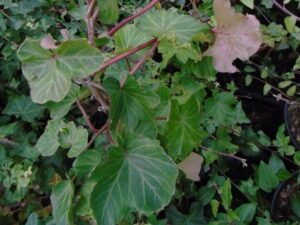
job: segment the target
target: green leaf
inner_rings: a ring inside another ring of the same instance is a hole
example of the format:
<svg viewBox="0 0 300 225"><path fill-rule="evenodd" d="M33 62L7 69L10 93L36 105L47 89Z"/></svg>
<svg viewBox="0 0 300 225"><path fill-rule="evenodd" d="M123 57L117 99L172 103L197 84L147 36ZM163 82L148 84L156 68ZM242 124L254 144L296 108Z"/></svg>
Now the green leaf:
<svg viewBox="0 0 300 225"><path fill-rule="evenodd" d="M288 16L290 17L285 17L284 21L286 28L289 33L293 33L295 31L296 25L297 20L295 16Z"/></svg>
<svg viewBox="0 0 300 225"><path fill-rule="evenodd" d="M102 23L110 25L115 23L118 21L119 17L119 13L118 0L97 0L100 11L99 12L99 16L100 20Z"/></svg>
<svg viewBox="0 0 300 225"><path fill-rule="evenodd" d="M290 80L285 80L287 81L283 81L278 84L278 87L281 88L285 88L291 85L292 83L292 81Z"/></svg>
<svg viewBox="0 0 300 225"><path fill-rule="evenodd" d="M110 96L111 100L110 112L111 128L113 130L116 128L119 122L122 122L130 128L133 129L137 126L139 121L152 121L151 110L149 106L158 101L156 96L147 95L141 88L137 82L132 77L128 77L122 88L119 81L113 78L107 78L104 82L104 86Z"/></svg>
<svg viewBox="0 0 300 225"><path fill-rule="evenodd" d="M267 95L272 88L272 86L270 84L266 83L263 88L263 95Z"/></svg>
<svg viewBox="0 0 300 225"><path fill-rule="evenodd" d="M48 101L61 102L68 93L71 87L71 79L74 78L85 77L98 70L103 62L104 58L99 50L89 45L87 41L83 39L73 40L67 41L62 44L56 49L50 51L50 50L43 49L37 41L27 40L23 43L18 51L18 56L23 65L22 68L24 76L28 80L31 90L31 96L34 102L43 104Z"/></svg>
<svg viewBox="0 0 300 225"><path fill-rule="evenodd" d="M164 144L168 150L169 154L177 158L183 158L189 154L193 149L198 146L201 136L200 129L199 104L196 97L192 97L184 104L181 106L177 100L172 100L170 113L164 134L163 140Z"/></svg>
<svg viewBox="0 0 300 225"><path fill-rule="evenodd" d="M276 176L272 170L268 165L261 161L259 166L258 173L258 184L260 188L266 192L271 192L279 183L279 182Z"/></svg>
<svg viewBox="0 0 300 225"><path fill-rule="evenodd" d="M142 16L136 20L136 25L141 31L158 38L165 37L170 37L175 36L176 40L183 42L190 42L195 35L201 31L202 25L198 22L192 17L187 15L183 15L173 12L164 10L155 11L149 12Z"/></svg>
<svg viewBox="0 0 300 225"><path fill-rule="evenodd" d="M23 118L21 119L28 122L32 122L36 119L40 119L43 115L44 107L40 105L33 103L30 97L23 96L19 96L14 98L10 98L8 103L2 112L3 113L8 115L12 115Z"/></svg>
<svg viewBox="0 0 300 225"><path fill-rule="evenodd" d="M38 217L36 213L31 213L27 220L26 224L24 225L39 225L40 223Z"/></svg>
<svg viewBox="0 0 300 225"><path fill-rule="evenodd" d="M50 110L50 115L52 119L59 119L64 117L69 111L79 95L80 91L79 92L79 88L77 85L73 85L70 90L66 97L61 101L59 103L51 102L48 103L47 106Z"/></svg>
<svg viewBox="0 0 300 225"><path fill-rule="evenodd" d="M254 0L241 0L242 3L246 6L251 9L254 9Z"/></svg>
<svg viewBox="0 0 300 225"><path fill-rule="evenodd" d="M300 68L300 55L297 59L293 68L293 70L299 70Z"/></svg>
<svg viewBox="0 0 300 225"><path fill-rule="evenodd" d="M220 203L220 202L214 199L210 202L210 203L213 216L216 217L219 209Z"/></svg>
<svg viewBox="0 0 300 225"><path fill-rule="evenodd" d="M144 33L140 32L139 31L136 27L135 25L131 24L124 27L117 32L115 33L114 37L116 48L116 53L120 53L144 43L150 40L149 36Z"/></svg>
<svg viewBox="0 0 300 225"><path fill-rule="evenodd" d="M291 86L287 91L287 95L290 96L294 96L297 89L297 86L295 85Z"/></svg>
<svg viewBox="0 0 300 225"><path fill-rule="evenodd" d="M56 225L69 225L73 224L72 211L72 204L74 193L74 188L73 183L69 180L63 180L54 187L51 194L50 198L52 207L52 214Z"/></svg>
<svg viewBox="0 0 300 225"><path fill-rule="evenodd" d="M37 142L36 146L38 150L41 154L43 156L49 156L54 155L60 145L58 135L60 131L65 125L63 121L61 120L49 120L48 123L44 132Z"/></svg>
<svg viewBox="0 0 300 225"><path fill-rule="evenodd" d="M170 207L167 212L167 218L168 218L170 223L168 224L177 225L197 225L202 224L200 225L205 225L207 224L204 218L201 206L201 204L199 204L192 207L191 212L187 215L181 213L173 206Z"/></svg>
<svg viewBox="0 0 300 225"><path fill-rule="evenodd" d="M230 179L228 178L223 184L220 188L220 195L222 202L223 207L227 210L229 210L231 205L232 200L231 185Z"/></svg>
<svg viewBox="0 0 300 225"><path fill-rule="evenodd" d="M235 212L239 217L240 219L237 224L240 225L244 225L248 224L252 221L256 211L256 204L252 203L247 203L249 204L244 204L240 206L236 209L235 208Z"/></svg>
<svg viewBox="0 0 300 225"><path fill-rule="evenodd" d="M88 142L88 132L85 128L81 127L77 128L74 122L69 122L61 131L59 140L61 147L66 148L70 148L70 149L67 154L68 157L71 158L78 156L86 147Z"/></svg>
<svg viewBox="0 0 300 225"><path fill-rule="evenodd" d="M143 136L131 133L126 131L126 133L118 137L118 145L109 147L109 153L107 162L98 166L92 174L92 178L98 181L98 183L92 192L91 201L91 206L98 224L105 225L117 224L123 218L131 211L140 211L147 214L157 211L168 204L175 191L175 184L178 173L176 164L167 156L159 145L158 141L147 138Z"/></svg>
<svg viewBox="0 0 300 225"><path fill-rule="evenodd" d="M103 160L103 152L94 150L87 150L79 155L76 159L73 164L73 167L77 176L83 177L85 176L87 177Z"/></svg>
<svg viewBox="0 0 300 225"><path fill-rule="evenodd" d="M248 74L245 78L245 85L248 86L252 83L253 79L251 75Z"/></svg>

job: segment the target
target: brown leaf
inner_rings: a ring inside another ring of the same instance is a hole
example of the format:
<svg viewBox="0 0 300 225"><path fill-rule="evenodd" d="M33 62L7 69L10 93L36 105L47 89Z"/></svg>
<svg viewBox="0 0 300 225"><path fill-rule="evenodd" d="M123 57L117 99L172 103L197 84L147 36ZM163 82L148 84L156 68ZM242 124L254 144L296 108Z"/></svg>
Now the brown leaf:
<svg viewBox="0 0 300 225"><path fill-rule="evenodd" d="M229 0L214 0L213 6L214 10L215 17L217 22L217 26L213 30L216 36L215 42L203 55L208 55L213 57L216 70L220 72L226 73L233 73L239 71L236 67L232 65L233 61L238 58L242 60L247 60L252 55L257 52L262 42L262 37L261 33L259 29L260 23L255 16L251 15L244 15L240 13L236 13L234 9L231 6Z"/></svg>
<svg viewBox="0 0 300 225"><path fill-rule="evenodd" d="M178 168L184 172L186 176L186 178L195 181L199 181L200 179L199 173L200 173L201 168L203 160L202 156L193 152L190 155L180 163L178 164Z"/></svg>
<svg viewBox="0 0 300 225"><path fill-rule="evenodd" d="M45 49L53 49L57 48L56 43L55 45L55 41L51 35L52 34L47 34L41 41L41 46Z"/></svg>

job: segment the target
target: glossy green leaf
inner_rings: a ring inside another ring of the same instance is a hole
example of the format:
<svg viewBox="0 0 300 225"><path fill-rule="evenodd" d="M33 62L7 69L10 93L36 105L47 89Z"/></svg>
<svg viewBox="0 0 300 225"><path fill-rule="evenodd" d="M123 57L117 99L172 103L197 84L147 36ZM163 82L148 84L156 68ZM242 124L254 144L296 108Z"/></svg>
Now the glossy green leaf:
<svg viewBox="0 0 300 225"><path fill-rule="evenodd" d="M92 174L92 179L99 181L92 193L91 200L91 206L98 224L105 225L117 224L123 218L131 211L138 211L146 213L151 213L159 210L168 204L175 191L175 183L178 172L176 164L165 154L158 141L147 138L143 136L131 133L126 131L126 133L118 137L118 146L110 146L107 162L98 166Z"/></svg>
<svg viewBox="0 0 300 225"><path fill-rule="evenodd" d="M34 120L39 118L43 116L44 107L40 105L33 103L30 97L22 96L18 96L20 97L11 98L6 106L2 112L3 113L8 115L12 115L23 118L21 119L28 122L33 122Z"/></svg>
<svg viewBox="0 0 300 225"><path fill-rule="evenodd" d="M258 184L261 189L267 192L271 192L279 183L278 179L277 178L272 169L268 165L261 161L258 170Z"/></svg>
<svg viewBox="0 0 300 225"><path fill-rule="evenodd" d="M82 177L87 176L103 161L103 152L95 150L87 150L80 154L76 159L73 164L73 167L77 175Z"/></svg>
<svg viewBox="0 0 300 225"><path fill-rule="evenodd" d="M199 22L192 17L187 15L184 15L169 11L164 10L155 11L149 12L142 16L136 20L136 25L141 31L156 37L160 38L164 36L166 37L170 37L174 36L178 41L183 42L190 42L197 33L201 32L202 26Z"/></svg>
<svg viewBox="0 0 300 225"><path fill-rule="evenodd" d="M100 11L99 12L99 17L101 22L108 25L113 24L117 22L119 17L119 13L118 0L97 0Z"/></svg>
<svg viewBox="0 0 300 225"><path fill-rule="evenodd" d="M180 105L177 100L173 100L171 104L171 109L167 124L164 133L163 142L167 149L169 154L177 158L178 157L184 158L186 156L193 150L193 148L197 147L200 141L201 136L200 129L199 104L196 97L191 97L184 105Z"/></svg>
<svg viewBox="0 0 300 225"><path fill-rule="evenodd" d="M51 194L50 198L52 207L52 214L56 225L71 225L73 224L72 211L72 204L74 193L74 188L73 183L69 180L63 180L54 187Z"/></svg>
<svg viewBox="0 0 300 225"><path fill-rule="evenodd" d="M88 132L85 128L81 127L77 128L74 122L70 122L61 130L60 134L60 138L59 140L61 147L66 148L70 148L67 154L68 157L71 158L78 156L86 147L88 142Z"/></svg>
<svg viewBox="0 0 300 225"><path fill-rule="evenodd" d="M104 82L104 86L109 94L111 99L110 114L111 125L111 129L115 129L118 123L121 122L128 126L129 128L134 129L137 125L139 121L151 121L152 119L150 106L154 103L158 101L157 96L151 95L142 90L138 83L132 77L128 77L122 88L119 81L113 78L107 78Z"/></svg>
<svg viewBox="0 0 300 225"><path fill-rule="evenodd" d="M23 43L18 51L18 56L24 66L22 66L23 74L29 83L31 91L31 96L34 102L43 104L49 101L59 102L67 95L71 87L71 79L74 78L85 77L98 70L103 62L104 58L99 50L89 45L87 41L83 39L75 40L66 41L57 48L53 50L49 50L43 49L37 41L27 40Z"/></svg>
<svg viewBox="0 0 300 225"><path fill-rule="evenodd" d="M54 155L60 145L58 135L60 131L64 126L65 125L63 121L61 120L49 120L44 132L40 138L39 139L36 145L37 149L38 149L42 156L49 156Z"/></svg>

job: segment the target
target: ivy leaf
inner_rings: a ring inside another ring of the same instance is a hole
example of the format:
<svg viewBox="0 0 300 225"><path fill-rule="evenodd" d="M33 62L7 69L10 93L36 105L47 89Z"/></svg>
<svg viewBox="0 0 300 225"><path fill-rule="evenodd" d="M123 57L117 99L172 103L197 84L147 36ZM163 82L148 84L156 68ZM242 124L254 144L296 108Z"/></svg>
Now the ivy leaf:
<svg viewBox="0 0 300 225"><path fill-rule="evenodd" d="M116 48L116 53L120 53L144 43L150 40L149 36L144 33L140 32L139 31L136 27L135 25L131 24L124 27L117 32L115 33L114 37Z"/></svg>
<svg viewBox="0 0 300 225"><path fill-rule="evenodd" d="M119 12L118 1L116 0L97 0L99 7L99 14L100 20L102 23L110 25L113 24L118 21L119 17Z"/></svg>
<svg viewBox="0 0 300 225"><path fill-rule="evenodd" d="M28 80L31 90L31 96L34 102L43 104L49 101L60 102L68 93L71 87L71 79L73 78L84 77L98 70L104 59L101 52L97 49L89 45L87 41L83 39L75 40L66 41L57 48L53 50L49 50L43 49L37 41L27 40L23 43L18 51L18 56L23 65L22 68L24 76Z"/></svg>
<svg viewBox="0 0 300 225"><path fill-rule="evenodd" d="M170 222L170 224L175 225L197 225L201 224L202 225L206 225L207 223L205 219L204 218L203 213L201 208L201 204L199 204L197 205L192 207L191 212L187 215L181 213L173 206L171 206L169 210L167 212L167 216Z"/></svg>
<svg viewBox="0 0 300 225"><path fill-rule="evenodd" d="M200 131L199 108L199 104L196 97L191 97L184 105L180 105L177 100L173 100L171 104L171 109L169 117L164 134L163 142L168 150L169 154L175 157L183 157L183 158L191 152L197 146L200 141L201 135Z"/></svg>
<svg viewBox="0 0 300 225"><path fill-rule="evenodd" d="M153 102L157 102L157 96L152 96L145 93L143 91L137 82L129 76L123 86L121 86L119 81L113 78L107 78L104 82L104 86L110 96L111 100L110 116L111 124L111 129L115 129L118 123L121 121L130 128L134 129L137 125L139 121L152 121L151 110L149 106L153 105Z"/></svg>
<svg viewBox="0 0 300 225"><path fill-rule="evenodd" d="M260 162L259 168L258 171L258 184L261 189L267 192L271 192L273 188L278 187L276 186L280 183L279 182L276 176L270 167L271 166L269 166L263 162Z"/></svg>
<svg viewBox="0 0 300 225"><path fill-rule="evenodd" d="M82 177L87 176L102 162L103 154L101 151L91 150L87 150L89 151L82 152L76 159L73 164L73 167L77 175Z"/></svg>
<svg viewBox="0 0 300 225"><path fill-rule="evenodd" d="M61 131L59 140L61 147L66 148L70 148L70 149L67 154L68 157L71 158L78 156L86 147L88 142L88 132L85 128L81 127L77 128L74 122L69 122Z"/></svg>
<svg viewBox="0 0 300 225"><path fill-rule="evenodd" d="M22 96L17 96L19 97L10 98L8 103L2 112L3 113L8 115L12 115L23 118L21 119L28 122L32 122L36 119L41 118L41 116L43 116L44 107L40 105L33 103L30 97Z"/></svg>
<svg viewBox="0 0 300 225"><path fill-rule="evenodd" d="M262 36L259 28L260 24L256 17L252 15L247 14L246 16L240 13L236 13L230 4L230 0L214 0L213 5L215 17L217 22L217 27L213 29L216 36L215 42L203 55L208 55L214 57L214 64L217 71L225 73L233 73L238 71L236 67L232 65L233 61L238 58L242 60L247 60L252 55L257 52L262 42Z"/></svg>
<svg viewBox="0 0 300 225"><path fill-rule="evenodd" d="M163 10L158 11L152 11L147 13L136 20L136 25L141 31L158 38L174 36L177 41L184 42L190 42L193 37L203 29L200 23L196 21L193 17L186 15L182 15L174 12Z"/></svg>
<svg viewBox="0 0 300 225"><path fill-rule="evenodd" d="M93 212L98 224L105 225L117 224L123 218L131 211L141 211L147 214L155 212L168 204L175 191L175 184L178 171L175 163L164 153L163 149L159 146L159 142L137 134L128 132L118 137L118 146L110 146L107 162L98 166L92 174L92 179L98 180L98 183L92 192L91 199L91 205Z"/></svg>
<svg viewBox="0 0 300 225"><path fill-rule="evenodd" d="M37 142L36 146L38 150L41 154L43 156L49 156L54 155L60 145L58 135L60 131L65 125L65 123L61 120L49 120L48 123L44 132Z"/></svg>
<svg viewBox="0 0 300 225"><path fill-rule="evenodd" d="M52 214L56 225L69 225L73 224L72 211L72 204L74 193L74 188L73 183L69 180L63 180L54 187L51 194L50 198L52 206Z"/></svg>

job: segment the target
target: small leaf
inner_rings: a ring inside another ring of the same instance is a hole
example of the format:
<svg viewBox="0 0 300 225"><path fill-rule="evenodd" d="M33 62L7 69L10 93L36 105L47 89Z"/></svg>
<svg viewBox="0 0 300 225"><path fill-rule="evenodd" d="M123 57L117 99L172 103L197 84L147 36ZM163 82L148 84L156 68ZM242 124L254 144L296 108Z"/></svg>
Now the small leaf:
<svg viewBox="0 0 300 225"><path fill-rule="evenodd" d="M293 33L295 31L296 25L297 20L295 16L288 16L290 17L285 17L284 21L286 28L289 33Z"/></svg>
<svg viewBox="0 0 300 225"><path fill-rule="evenodd" d="M248 86L252 83L253 79L251 75L247 75L245 79L245 83L247 87Z"/></svg>
<svg viewBox="0 0 300 225"><path fill-rule="evenodd" d="M25 77L28 81L30 86L32 99L34 102L43 104L49 101L60 102L68 93L71 87L71 79L74 78L85 77L98 70L104 59L101 52L97 49L89 45L87 41L83 39L75 40L66 41L57 48L50 51L50 50L43 49L37 41L27 40L22 44L18 51L18 56L22 63L22 70Z"/></svg>
<svg viewBox="0 0 300 225"><path fill-rule="evenodd" d="M74 122L69 122L63 129L60 134L60 139L59 139L61 147L66 148L70 148L70 149L67 154L68 158L72 158L77 156L86 148L88 140L88 132L85 128L79 127L77 128Z"/></svg>
<svg viewBox="0 0 300 225"><path fill-rule="evenodd" d="M137 26L141 31L153 36L160 38L170 36L168 37L174 36L177 41L184 42L190 42L195 35L201 31L203 26L192 17L187 15L183 15L173 12L164 10L155 11L149 12L139 18L135 21Z"/></svg>
<svg viewBox="0 0 300 225"><path fill-rule="evenodd" d="M267 95L272 88L272 86L268 83L267 82L264 86L263 91L263 95Z"/></svg>
<svg viewBox="0 0 300 225"><path fill-rule="evenodd" d="M119 13L118 0L97 0L99 7L100 11L99 12L99 16L100 20L102 23L110 25L115 23L118 21L119 17Z"/></svg>
<svg viewBox="0 0 300 225"><path fill-rule="evenodd" d="M267 68L266 68L262 69L262 70L260 75L262 79L266 79L269 75L269 72Z"/></svg>
<svg viewBox="0 0 300 225"><path fill-rule="evenodd" d="M238 225L245 225L251 223L255 214L256 210L256 204L252 203L247 203L249 204L244 204L240 206L236 209L235 208L235 213L238 215L240 220L238 221Z"/></svg>
<svg viewBox="0 0 300 225"><path fill-rule="evenodd" d="M285 88L292 84L292 81L288 80L284 81L283 81L278 84L278 87L281 88Z"/></svg>
<svg viewBox="0 0 300 225"><path fill-rule="evenodd" d="M222 202L223 207L227 210L229 210L231 205L232 200L231 185L230 179L228 178L223 184L220 188L220 195Z"/></svg>
<svg viewBox="0 0 300 225"><path fill-rule="evenodd" d="M260 162L259 168L258 171L258 184L261 189L267 192L271 192L279 183L279 182L276 176L269 166L263 162Z"/></svg>
<svg viewBox="0 0 300 225"><path fill-rule="evenodd" d="M39 139L36 145L37 149L38 149L42 156L50 156L54 154L57 150L60 144L59 145L58 135L60 131L60 129L64 127L65 123L61 120L49 120L45 130L41 137Z"/></svg>
<svg viewBox="0 0 300 225"><path fill-rule="evenodd" d="M168 204L175 191L175 184L178 173L176 165L160 146L158 141L126 131L126 134L120 135L117 140L117 146L111 146L108 151L108 158L107 162L98 166L91 175L93 180L98 182L93 191L91 197L91 206L93 210L94 216L99 224L104 225L110 225L119 223L121 219L125 217L130 211L141 211L147 214L152 213L159 210L163 207Z"/></svg>
<svg viewBox="0 0 300 225"><path fill-rule="evenodd" d="M287 95L290 96L294 96L296 92L297 88L297 86L295 85L291 86L287 91Z"/></svg>
<svg viewBox="0 0 300 225"><path fill-rule="evenodd" d="M178 163L178 168L184 172L186 176L186 178L191 180L194 181L200 181L200 177L199 175L201 168L203 160L203 157L193 152L192 153L179 164Z"/></svg>
<svg viewBox="0 0 300 225"><path fill-rule="evenodd" d="M210 202L210 203L213 216L216 217L219 209L220 203L220 202L214 199Z"/></svg>
<svg viewBox="0 0 300 225"><path fill-rule="evenodd" d="M225 73L233 73L238 71L236 67L232 65L233 61L238 58L242 60L247 60L252 55L257 52L262 42L262 36L259 28L260 24L256 17L252 15L247 14L246 16L240 13L236 13L230 4L230 0L214 0L213 5L215 17L217 22L217 27L213 29L216 35L216 39L214 45L209 48L203 55L208 55L214 57L214 64L217 71Z"/></svg>
<svg viewBox="0 0 300 225"><path fill-rule="evenodd" d="M64 180L60 182L53 188L50 199L51 199L52 211L53 218L56 225L71 225L73 224L72 211L72 204L74 193L74 187L71 181L69 180Z"/></svg>
<svg viewBox="0 0 300 225"><path fill-rule="evenodd" d="M241 0L242 3L246 6L251 9L254 9L254 0Z"/></svg>

